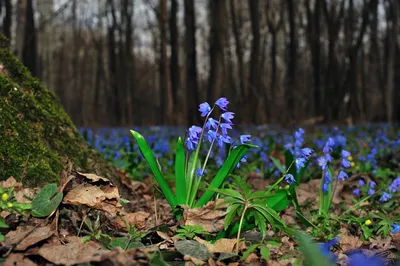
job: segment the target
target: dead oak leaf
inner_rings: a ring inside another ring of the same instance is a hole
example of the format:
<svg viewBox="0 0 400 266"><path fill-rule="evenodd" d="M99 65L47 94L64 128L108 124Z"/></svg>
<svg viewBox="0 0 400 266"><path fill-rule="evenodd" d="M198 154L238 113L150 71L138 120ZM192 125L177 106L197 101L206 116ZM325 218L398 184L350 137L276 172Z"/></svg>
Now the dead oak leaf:
<svg viewBox="0 0 400 266"><path fill-rule="evenodd" d="M18 253L11 253L7 258L4 263L3 266L36 266L38 265L30 260L30 259L25 257L24 254Z"/></svg>
<svg viewBox="0 0 400 266"><path fill-rule="evenodd" d="M97 182L100 181L100 180L105 182L110 183L110 180L106 178L99 176L95 174L89 173L85 173L77 172L78 175L87 179L88 179L93 182Z"/></svg>
<svg viewBox="0 0 400 266"><path fill-rule="evenodd" d="M211 233L218 232L224 229L224 221L226 214L226 208L227 208L226 204L223 204L223 200L218 200L216 201L212 201L208 203L204 207L198 208L189 209L187 206L183 206L184 209L183 216L184 225L201 225L204 231Z"/></svg>
<svg viewBox="0 0 400 266"><path fill-rule="evenodd" d="M150 216L150 214L145 212L138 212L134 213L128 213L123 215L123 216L131 226L135 226L136 228L141 229L145 227L145 223L146 219ZM127 230L125 222L121 217L116 217L112 222L115 226L126 231Z"/></svg>
<svg viewBox="0 0 400 266"><path fill-rule="evenodd" d="M63 200L63 204L78 205L84 205L88 206L92 208L103 210L102 203L107 200L116 200L116 208L121 206L119 202L120 196L117 187L111 186L105 186L101 187L88 184L83 184L75 187L66 194Z"/></svg>
<svg viewBox="0 0 400 266"><path fill-rule="evenodd" d="M361 247L363 243L360 239L360 238L350 235L344 232L346 230L341 230L341 232L339 235L340 242L340 246L343 251L343 253L347 253L349 251L357 249Z"/></svg>
<svg viewBox="0 0 400 266"><path fill-rule="evenodd" d="M219 239L213 244L209 243L209 242L198 237L194 237L194 241L195 240L201 244L202 244L207 247L208 251L212 253L226 253L233 252L236 245L237 241L236 239L229 239L223 238Z"/></svg>
<svg viewBox="0 0 400 266"><path fill-rule="evenodd" d="M0 187L5 188L12 188L10 187L18 188L22 187L22 183L17 181L16 180L13 176L12 176L7 179L8 180L2 181L0 183Z"/></svg>
<svg viewBox="0 0 400 266"><path fill-rule="evenodd" d="M48 225L39 227L29 226L19 226L16 231L11 231L6 234L6 238L5 245L8 246L15 246L15 250L21 251L25 250L29 247L39 242L48 238L54 234L54 230L52 228L50 224Z"/></svg>
<svg viewBox="0 0 400 266"><path fill-rule="evenodd" d="M48 244L40 248L37 252L37 254L54 264L70 265L81 264L86 264L94 262L99 262L104 260L104 256L111 251L101 249L101 245L92 241L84 243L81 241L74 242L68 243L66 245L58 244Z"/></svg>

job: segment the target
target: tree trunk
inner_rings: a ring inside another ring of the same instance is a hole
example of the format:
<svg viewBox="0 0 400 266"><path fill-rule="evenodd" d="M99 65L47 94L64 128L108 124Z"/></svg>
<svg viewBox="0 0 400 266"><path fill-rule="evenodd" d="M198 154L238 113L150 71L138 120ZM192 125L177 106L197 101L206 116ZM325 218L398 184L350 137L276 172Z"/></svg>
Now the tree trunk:
<svg viewBox="0 0 400 266"><path fill-rule="evenodd" d="M0 116L0 180L4 180L11 176L22 182L27 186L35 187L54 182L59 183L62 169L68 167L66 160L71 161L74 170L85 172L92 172L108 178L119 187L121 194L129 197L128 189L124 189L114 174L114 169L102 158L98 152L91 148L81 136L53 93L48 90L30 74L26 67L9 51L7 41L0 35L0 60L2 68L0 75L0 106L2 106L2 112Z"/></svg>
<svg viewBox="0 0 400 266"><path fill-rule="evenodd" d="M177 22L178 24L178 19L177 15L179 10L178 0L171 0L171 8L169 24L170 32L171 56L170 70L171 76L171 81L173 101L173 107L176 112L178 105L178 96L180 88L180 82L179 59L179 36L178 27Z"/></svg>
<svg viewBox="0 0 400 266"><path fill-rule="evenodd" d="M225 6L225 0L210 0L210 17L211 21L210 28L210 46L209 50L210 60L210 71L207 98L208 101L211 102L222 96L222 89L224 78L224 52L225 16L224 12Z"/></svg>
<svg viewBox="0 0 400 266"><path fill-rule="evenodd" d="M2 26L1 28L4 35L6 37L11 40L11 35L12 15L12 7L11 0L3 0L1 1L0 2L0 13L3 17Z"/></svg>
<svg viewBox="0 0 400 266"><path fill-rule="evenodd" d="M194 124L198 119L197 111L197 107L199 103L198 96L197 67L196 40L196 30L194 0L184 0L184 5L185 37L185 53L186 59L185 63L186 67L185 90L186 98L186 104L187 124Z"/></svg>
<svg viewBox="0 0 400 266"><path fill-rule="evenodd" d="M167 5L166 0L160 0L159 24L161 41L160 39L160 63L159 67L160 77L159 84L161 94L160 107L163 113L161 116L161 123L163 124L167 123L168 119L171 117L173 104L173 98L171 88L169 68L167 52L167 20Z"/></svg>
<svg viewBox="0 0 400 266"><path fill-rule="evenodd" d="M289 36L287 68L287 85L285 91L285 96L287 100L287 110L289 118L289 121L293 121L296 118L295 113L296 108L295 107L295 96L296 88L297 58L297 36L296 13L296 6L297 0L286 0L289 23Z"/></svg>

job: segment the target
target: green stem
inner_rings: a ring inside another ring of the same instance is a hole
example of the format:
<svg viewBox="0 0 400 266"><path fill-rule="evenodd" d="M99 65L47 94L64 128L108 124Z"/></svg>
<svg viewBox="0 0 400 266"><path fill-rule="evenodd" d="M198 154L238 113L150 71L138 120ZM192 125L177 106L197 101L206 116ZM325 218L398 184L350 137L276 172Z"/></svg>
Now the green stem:
<svg viewBox="0 0 400 266"><path fill-rule="evenodd" d="M267 194L273 190L279 183L283 181L283 180L286 176L293 165L294 161L292 161L292 162L289 166L284 175L279 179L271 186L269 188L267 191Z"/></svg>
<svg viewBox="0 0 400 266"><path fill-rule="evenodd" d="M238 230L237 237L236 249L236 253L237 255L239 251L240 235L241 231L244 217L248 207L247 203L246 201L244 209L241 216Z"/></svg>

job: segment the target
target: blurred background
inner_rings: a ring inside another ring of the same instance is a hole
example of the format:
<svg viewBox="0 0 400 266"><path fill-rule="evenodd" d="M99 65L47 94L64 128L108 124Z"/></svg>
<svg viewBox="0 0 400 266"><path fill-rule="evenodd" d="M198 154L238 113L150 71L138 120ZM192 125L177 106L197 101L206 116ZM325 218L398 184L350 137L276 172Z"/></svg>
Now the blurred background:
<svg viewBox="0 0 400 266"><path fill-rule="evenodd" d="M87 127L149 125L188 125L199 121L198 104L205 101L212 103L224 95L230 102L229 109L236 113L235 124L285 124L348 123L382 121L392 122L400 120L400 24L400 4L398 0L0 0L0 31L10 39L13 51L21 59L34 75L40 78L59 97L60 101L77 125Z"/></svg>

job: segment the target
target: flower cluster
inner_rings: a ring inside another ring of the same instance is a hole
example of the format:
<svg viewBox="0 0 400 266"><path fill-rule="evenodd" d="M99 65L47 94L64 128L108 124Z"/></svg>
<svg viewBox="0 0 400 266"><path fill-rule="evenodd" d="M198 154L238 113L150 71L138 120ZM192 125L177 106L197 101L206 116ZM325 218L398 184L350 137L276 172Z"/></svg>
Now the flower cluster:
<svg viewBox="0 0 400 266"><path fill-rule="evenodd" d="M306 163L313 152L314 151L310 148L302 148L304 141L304 129L300 128L295 132L294 137L294 146L291 142L285 145L285 149L290 151L294 158L296 166L296 170L298 171L302 168L305 167L305 163Z"/></svg>
<svg viewBox="0 0 400 266"><path fill-rule="evenodd" d="M398 178L394 179L388 188L388 192L383 192L382 196L380 197L379 201L384 202L385 202L391 199L392 197L392 193L400 192L400 177L396 177Z"/></svg>
<svg viewBox="0 0 400 266"><path fill-rule="evenodd" d="M229 136L228 131L232 129L234 114L235 113L227 111L227 107L230 102L224 97L217 100L213 106L206 102L200 104L198 109L202 117L205 117L205 122L202 128L195 125L191 126L188 130L188 135L185 142L188 150L192 151L196 150L200 142L207 141L211 144L210 151L214 142L218 147L223 148L224 144L233 144L233 139ZM210 116L213 111L217 106L222 112L218 120L211 117ZM241 135L239 138L240 143L242 144L250 142L251 135ZM198 175L203 176L201 175L205 174L200 171ZM240 161L245 162L246 158L245 157Z"/></svg>

